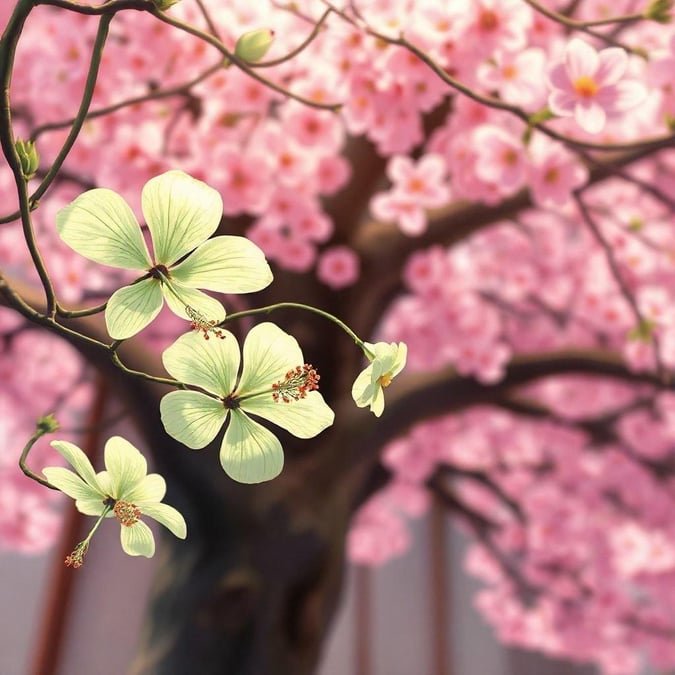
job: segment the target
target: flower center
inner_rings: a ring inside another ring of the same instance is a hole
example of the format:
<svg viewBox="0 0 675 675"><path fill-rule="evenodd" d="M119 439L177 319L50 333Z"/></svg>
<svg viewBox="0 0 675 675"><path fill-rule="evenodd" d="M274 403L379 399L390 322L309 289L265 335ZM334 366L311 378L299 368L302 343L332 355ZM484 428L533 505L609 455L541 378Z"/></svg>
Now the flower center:
<svg viewBox="0 0 675 675"><path fill-rule="evenodd" d="M573 85L577 94L583 98L592 98L597 94L599 87L595 81L590 76L581 76L574 81Z"/></svg>
<svg viewBox="0 0 675 675"><path fill-rule="evenodd" d="M392 380L392 375L390 372L382 375L378 378L378 382L382 388L385 388L389 386Z"/></svg>
<svg viewBox="0 0 675 675"><path fill-rule="evenodd" d="M153 267L148 271L151 278L153 278L162 281L162 280L170 278L170 273L168 269L165 265L160 264Z"/></svg>
<svg viewBox="0 0 675 675"><path fill-rule="evenodd" d="M113 509L113 514L120 524L124 526L129 527L139 521L141 515L141 511L135 504L121 500L117 500Z"/></svg>
<svg viewBox="0 0 675 675"><path fill-rule="evenodd" d="M238 397L233 393L231 393L223 399L223 404L226 409L230 410L234 410L240 408L240 401Z"/></svg>
<svg viewBox="0 0 675 675"><path fill-rule="evenodd" d="M491 10L485 9L481 11L478 22L481 29L487 32L493 31L498 27L499 21L497 14Z"/></svg>
<svg viewBox="0 0 675 675"><path fill-rule="evenodd" d="M274 401L288 403L292 400L297 400L305 398L308 392L314 390L318 390L318 384L320 377L316 370L310 364L305 364L287 372L284 379L272 385L272 396Z"/></svg>

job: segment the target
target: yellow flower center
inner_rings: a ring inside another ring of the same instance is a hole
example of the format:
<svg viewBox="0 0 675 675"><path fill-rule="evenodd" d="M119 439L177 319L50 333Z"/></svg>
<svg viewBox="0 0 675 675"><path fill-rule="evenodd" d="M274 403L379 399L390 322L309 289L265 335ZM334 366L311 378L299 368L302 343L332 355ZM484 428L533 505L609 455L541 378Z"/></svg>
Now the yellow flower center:
<svg viewBox="0 0 675 675"><path fill-rule="evenodd" d="M378 382L382 388L385 388L389 386L392 380L392 376L391 373L387 373L382 375L378 378Z"/></svg>
<svg viewBox="0 0 675 675"><path fill-rule="evenodd" d="M599 88L596 82L590 76L581 76L574 81L573 86L578 95L584 98L593 98L597 93Z"/></svg>

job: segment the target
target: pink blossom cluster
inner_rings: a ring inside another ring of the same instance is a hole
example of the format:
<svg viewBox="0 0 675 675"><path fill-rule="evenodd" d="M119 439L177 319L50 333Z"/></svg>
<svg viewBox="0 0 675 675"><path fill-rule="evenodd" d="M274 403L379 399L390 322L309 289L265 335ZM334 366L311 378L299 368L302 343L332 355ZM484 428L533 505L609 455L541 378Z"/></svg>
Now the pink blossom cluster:
<svg viewBox="0 0 675 675"><path fill-rule="evenodd" d="M90 387L85 380L80 357L75 351L61 340L26 328L8 309L0 308L0 451L0 550L12 550L28 554L40 553L48 549L59 534L61 519L56 507L59 493L46 489L24 476L18 465L20 451L35 430L37 417L55 412L63 426L62 437L71 437L76 424L82 427L82 418L90 397ZM29 467L38 472L46 464L59 463L58 455L41 439L31 452Z"/></svg>
<svg viewBox="0 0 675 675"><path fill-rule="evenodd" d="M675 398L669 393L655 395L649 387L637 393L626 385L580 377L558 377L527 389L528 397L539 393L560 417L558 422L539 422L487 407L417 425L406 437L389 444L381 460L392 473L390 486L367 502L357 514L349 541L350 556L363 563L377 565L396 555L410 540L405 520L424 511L429 499L424 487L432 477L473 517L458 515L460 527L477 539L466 559L467 570L488 585L475 599L479 610L494 624L503 641L581 662L595 661L608 674L638 673L642 649L657 667L669 668L675 659L675 647L670 636L675 628L675 530L672 517L674 504L672 475L654 476L650 462L665 459L670 455L651 451L675 444ZM598 413L612 414L623 409L632 410L614 426L612 437L595 439L585 423ZM650 415L651 425L643 424L642 416ZM565 400L560 399L559 391L569 392ZM574 410L568 406L573 395Z"/></svg>

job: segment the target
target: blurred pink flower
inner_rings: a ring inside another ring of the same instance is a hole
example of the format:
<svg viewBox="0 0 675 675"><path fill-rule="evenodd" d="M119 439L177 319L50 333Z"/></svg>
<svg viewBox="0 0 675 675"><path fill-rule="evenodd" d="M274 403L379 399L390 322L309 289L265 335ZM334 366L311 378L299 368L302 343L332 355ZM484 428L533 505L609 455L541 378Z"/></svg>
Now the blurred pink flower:
<svg viewBox="0 0 675 675"><path fill-rule="evenodd" d="M575 38L568 43L563 59L551 68L548 75L548 83L552 90L549 96L548 103L553 113L560 116L573 116L578 125L587 132L593 134L599 133L604 127L608 116L615 116L641 103L647 94L646 89L638 81L622 80L628 65L628 55L622 48L610 48L598 51L582 40Z"/></svg>

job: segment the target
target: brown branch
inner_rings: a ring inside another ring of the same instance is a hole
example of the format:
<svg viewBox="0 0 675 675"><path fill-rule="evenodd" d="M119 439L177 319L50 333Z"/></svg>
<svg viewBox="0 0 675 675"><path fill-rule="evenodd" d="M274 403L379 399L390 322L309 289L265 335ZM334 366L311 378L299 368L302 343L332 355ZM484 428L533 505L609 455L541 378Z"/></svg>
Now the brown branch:
<svg viewBox="0 0 675 675"><path fill-rule="evenodd" d="M378 420L365 411L354 409L353 402L345 403L338 412L343 418L338 446L346 457L344 463L346 471L360 471L376 462L384 445L407 432L415 424L478 405L499 405L504 399L505 392L548 376L574 373L606 377L626 382L651 384L660 389L665 387L655 374L631 372L614 352L590 351L564 351L518 356L508 365L504 378L496 385L484 385L472 378L459 376L453 368L449 367L429 373L416 373L400 375L387 391L387 403L382 417Z"/></svg>

